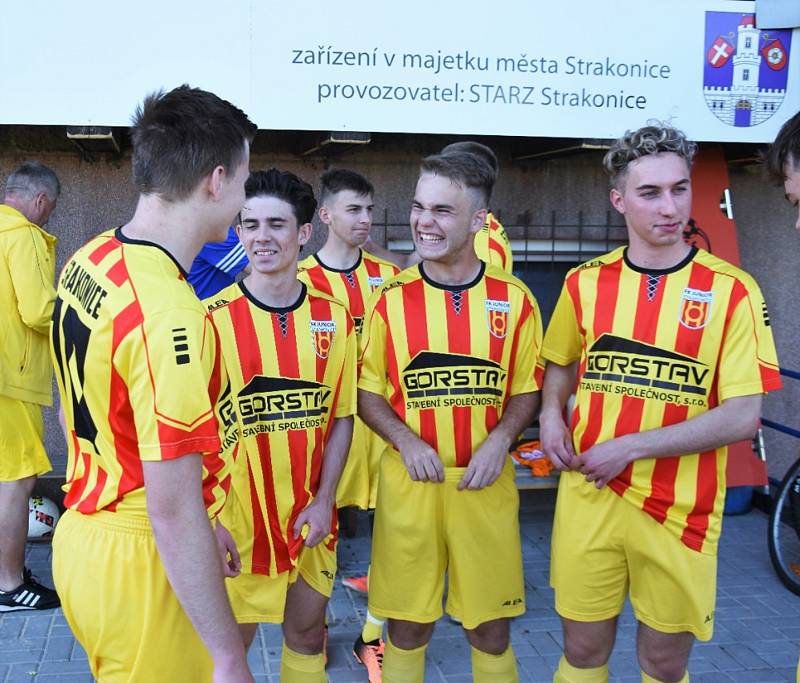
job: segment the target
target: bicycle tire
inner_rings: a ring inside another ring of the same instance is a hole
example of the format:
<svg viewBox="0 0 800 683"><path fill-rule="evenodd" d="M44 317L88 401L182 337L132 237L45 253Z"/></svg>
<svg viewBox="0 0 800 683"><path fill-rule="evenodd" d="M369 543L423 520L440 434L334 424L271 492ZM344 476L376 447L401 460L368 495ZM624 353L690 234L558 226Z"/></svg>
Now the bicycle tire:
<svg viewBox="0 0 800 683"><path fill-rule="evenodd" d="M793 593L800 595L800 457L786 473L779 487L777 495L774 499L770 514L768 539L770 558L781 582Z"/></svg>

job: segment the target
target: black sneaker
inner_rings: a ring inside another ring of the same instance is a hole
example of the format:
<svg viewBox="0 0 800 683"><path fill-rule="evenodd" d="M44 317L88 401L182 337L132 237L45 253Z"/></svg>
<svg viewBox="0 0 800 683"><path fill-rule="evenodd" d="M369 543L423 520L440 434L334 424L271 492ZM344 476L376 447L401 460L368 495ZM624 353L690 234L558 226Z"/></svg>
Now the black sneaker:
<svg viewBox="0 0 800 683"><path fill-rule="evenodd" d="M24 582L20 586L13 590L5 592L0 591L0 613L24 610L43 610L56 608L60 606L60 600L55 590L43 586L34 579L30 570L24 568L23 575Z"/></svg>

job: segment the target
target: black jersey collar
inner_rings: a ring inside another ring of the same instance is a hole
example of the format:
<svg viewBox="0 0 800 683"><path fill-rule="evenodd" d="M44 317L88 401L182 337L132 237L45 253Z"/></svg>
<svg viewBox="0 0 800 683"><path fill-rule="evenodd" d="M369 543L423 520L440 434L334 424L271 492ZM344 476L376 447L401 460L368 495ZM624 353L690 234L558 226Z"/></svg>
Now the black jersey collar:
<svg viewBox="0 0 800 683"><path fill-rule="evenodd" d="M623 254L625 264L632 270L639 273L655 276L668 275L679 271L691 262L697 254L698 250L697 246L692 246L689 252L680 262L673 266L665 269L649 269L638 266L631 261L628 256L628 247L625 247Z"/></svg>
<svg viewBox="0 0 800 683"><path fill-rule="evenodd" d="M361 249L359 249L359 255L357 260L354 265L348 268L340 269L335 268L323 262L316 252L313 257L321 267L328 271L340 273L350 273L356 270L362 262L363 258L363 253Z"/></svg>
<svg viewBox="0 0 800 683"><path fill-rule="evenodd" d="M114 235L117 240L125 244L155 247L167 255L176 266L184 279L188 279L188 274L181 265L167 249L161 245L147 240L139 240L125 236L122 232L122 226L120 226L115 229Z"/></svg>
<svg viewBox="0 0 800 683"><path fill-rule="evenodd" d="M448 291L463 291L471 288L478 284L485 274L486 263L480 260L480 267L477 275L472 281L464 284L454 285L449 285L437 282L427 275L423 267L424 261L418 264L419 273L425 282L436 288Z"/></svg>
<svg viewBox="0 0 800 683"><path fill-rule="evenodd" d="M241 290L248 300L261 309L270 313L276 313L281 314L291 312L299 308L304 301L307 293L307 287L301 280L301 291L296 301L288 306L284 307L276 307L270 306L258 300L248 288L242 280L238 283Z"/></svg>

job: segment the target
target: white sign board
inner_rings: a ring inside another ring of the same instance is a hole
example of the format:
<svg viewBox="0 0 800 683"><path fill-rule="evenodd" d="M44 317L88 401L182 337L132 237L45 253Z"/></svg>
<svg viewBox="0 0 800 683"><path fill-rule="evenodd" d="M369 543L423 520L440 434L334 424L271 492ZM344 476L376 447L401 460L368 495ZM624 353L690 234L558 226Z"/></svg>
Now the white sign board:
<svg viewBox="0 0 800 683"><path fill-rule="evenodd" d="M800 30L758 30L753 3L728 0L675 0L667 4L625 0L609 3L580 0L560 3L502 0L492 2L411 0L385 4L356 0L340 3L318 0L294 3L265 0L231 0L223 5L209 0L174 3L145 0L126 8L97 0L29 0L4 8L4 39L0 43L1 124L127 125L137 102L148 92L186 82L217 92L244 109L261 128L596 138L612 138L653 118L671 121L697 140L764 142L772 139L782 123L800 108Z"/></svg>

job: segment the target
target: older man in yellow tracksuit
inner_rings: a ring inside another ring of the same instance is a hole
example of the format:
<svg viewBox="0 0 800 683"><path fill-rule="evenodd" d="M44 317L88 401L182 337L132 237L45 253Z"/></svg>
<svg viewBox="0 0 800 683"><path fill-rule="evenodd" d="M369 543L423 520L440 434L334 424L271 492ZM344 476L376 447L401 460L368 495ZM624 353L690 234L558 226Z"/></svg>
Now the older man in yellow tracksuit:
<svg viewBox="0 0 800 683"><path fill-rule="evenodd" d="M56 592L38 583L24 567L24 553L28 521L28 500L37 476L50 470L50 464L44 449L41 405L51 405L51 363L49 355L49 331L54 302L55 238L43 229L56 204L60 190L58 178L52 170L38 162L25 162L12 172L7 181L3 203L0 207L0 366L0 521L0 612L54 608L60 604Z"/></svg>

